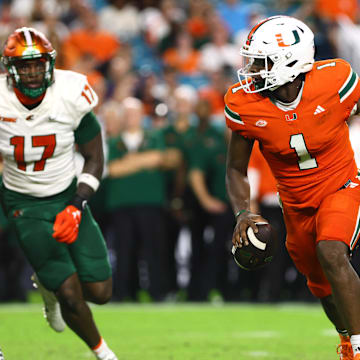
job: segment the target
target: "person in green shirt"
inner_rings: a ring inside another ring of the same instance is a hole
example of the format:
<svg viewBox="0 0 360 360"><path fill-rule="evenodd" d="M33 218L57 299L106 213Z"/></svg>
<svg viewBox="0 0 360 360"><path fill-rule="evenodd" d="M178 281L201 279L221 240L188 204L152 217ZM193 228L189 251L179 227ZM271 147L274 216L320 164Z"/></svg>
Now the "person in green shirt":
<svg viewBox="0 0 360 360"><path fill-rule="evenodd" d="M230 254L229 250L234 220L226 193L225 182L226 155L229 132L225 129L220 130L211 126L210 119L211 107L207 100L201 99L197 107L197 113L199 117L199 125L197 136L193 138L188 149L189 159L189 183L206 218L206 225L213 229L213 237L211 241L203 236L199 242L193 242L193 262L197 270L194 275L199 274L199 281L194 280L200 287L197 294L201 300L211 299L214 295L222 297L226 289L225 285L227 281L227 262Z"/></svg>
<svg viewBox="0 0 360 360"><path fill-rule="evenodd" d="M128 98L123 101L123 128L118 136L109 139L108 148L108 177L105 181L105 206L109 214L109 225L114 239L113 244L117 259L114 281L114 297L119 300L130 300L135 299L139 284L141 289L148 290L153 300L158 301L162 300L166 294L167 274L164 270L167 248L164 219L165 187L164 168L171 167L176 159L173 152L165 150L163 139L158 132L144 130L143 125L144 112L142 102L135 98Z"/></svg>

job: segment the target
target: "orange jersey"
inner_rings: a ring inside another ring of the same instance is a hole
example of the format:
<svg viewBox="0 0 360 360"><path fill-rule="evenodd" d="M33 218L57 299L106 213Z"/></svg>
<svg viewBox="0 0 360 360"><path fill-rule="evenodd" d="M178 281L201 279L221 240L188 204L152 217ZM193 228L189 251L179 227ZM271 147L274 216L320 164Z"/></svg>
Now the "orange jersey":
<svg viewBox="0 0 360 360"><path fill-rule="evenodd" d="M230 87L225 96L225 111L227 126L239 133L246 138L258 140L263 154L269 165L278 183L278 189L283 203L289 206L299 208L317 208L324 197L336 191L357 173L354 155L349 139L348 128L346 121L360 96L360 83L357 75L346 61L338 59L315 62L312 70L305 74L305 80L301 100L295 110L285 111L281 110L268 98L262 96L258 93L248 94L239 88L239 82Z"/></svg>
<svg viewBox="0 0 360 360"><path fill-rule="evenodd" d="M261 202L262 198L267 195L273 193L277 193L276 181L267 162L265 160L259 149L258 141L254 143L248 167L256 170L260 174L257 200Z"/></svg>

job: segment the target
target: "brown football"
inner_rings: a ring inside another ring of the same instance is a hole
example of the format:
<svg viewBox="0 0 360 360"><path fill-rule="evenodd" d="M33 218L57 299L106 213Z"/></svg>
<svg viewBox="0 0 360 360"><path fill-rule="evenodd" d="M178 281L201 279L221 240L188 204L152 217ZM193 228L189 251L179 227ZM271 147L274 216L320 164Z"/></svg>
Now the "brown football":
<svg viewBox="0 0 360 360"><path fill-rule="evenodd" d="M278 244L278 239L275 231L271 225L265 222L257 223L256 224L258 231L255 235L251 227L248 227L247 234L249 241L249 245L240 248L233 246L232 251L236 264L243 269L250 271L258 269L270 263L275 256Z"/></svg>

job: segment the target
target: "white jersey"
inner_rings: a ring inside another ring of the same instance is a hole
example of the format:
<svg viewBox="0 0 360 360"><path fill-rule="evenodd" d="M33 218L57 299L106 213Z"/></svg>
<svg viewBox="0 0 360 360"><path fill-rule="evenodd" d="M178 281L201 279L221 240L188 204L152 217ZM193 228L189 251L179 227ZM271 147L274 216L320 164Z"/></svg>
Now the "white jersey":
<svg viewBox="0 0 360 360"><path fill-rule="evenodd" d="M0 151L4 159L3 181L6 188L18 192L38 197L45 197L59 193L67 188L71 183L76 173L75 166L75 153L74 132L79 125L82 118L96 106L98 99L96 94L89 85L85 76L75 72L56 69L54 73L55 81L47 90L45 96L40 105L31 110L22 105L13 91L7 84L6 75L0 75Z"/></svg>

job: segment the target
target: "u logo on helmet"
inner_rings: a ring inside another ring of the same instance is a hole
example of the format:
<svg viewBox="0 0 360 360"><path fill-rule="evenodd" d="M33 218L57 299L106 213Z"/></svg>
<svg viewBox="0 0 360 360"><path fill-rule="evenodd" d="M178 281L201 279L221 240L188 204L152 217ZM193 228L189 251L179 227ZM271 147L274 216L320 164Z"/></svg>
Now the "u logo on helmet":
<svg viewBox="0 0 360 360"><path fill-rule="evenodd" d="M286 47L294 45L300 42L300 38L298 32L295 30L292 31L292 32L294 36L295 40L293 43L289 44L285 44L283 39L282 34L276 34L276 39L279 47Z"/></svg>

